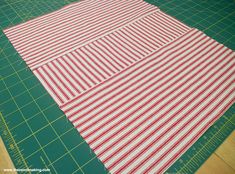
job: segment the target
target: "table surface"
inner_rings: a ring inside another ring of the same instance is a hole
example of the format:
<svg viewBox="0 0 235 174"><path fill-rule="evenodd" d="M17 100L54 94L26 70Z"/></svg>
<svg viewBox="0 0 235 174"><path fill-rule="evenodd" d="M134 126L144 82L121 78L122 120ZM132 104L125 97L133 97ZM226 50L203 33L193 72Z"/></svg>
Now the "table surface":
<svg viewBox="0 0 235 174"><path fill-rule="evenodd" d="M225 173L234 174L235 172L235 131L233 131L230 135L208 159L198 170L196 173L197 174L213 173L214 174L227 174ZM2 157L1 159L0 157L0 171L4 169L12 169L15 167L14 166L7 151L1 138L0 139L0 153ZM12 174L16 173L17 172L12 172Z"/></svg>
<svg viewBox="0 0 235 174"><path fill-rule="evenodd" d="M222 144L208 159L198 170L196 174L211 174L209 173L218 174L235 174L235 132L234 130L231 134Z"/></svg>

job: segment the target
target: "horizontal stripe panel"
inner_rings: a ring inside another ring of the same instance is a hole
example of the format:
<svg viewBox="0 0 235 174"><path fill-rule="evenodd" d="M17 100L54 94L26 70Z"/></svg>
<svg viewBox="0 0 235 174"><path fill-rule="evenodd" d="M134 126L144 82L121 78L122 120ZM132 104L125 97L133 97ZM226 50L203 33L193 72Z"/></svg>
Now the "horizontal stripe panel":
<svg viewBox="0 0 235 174"><path fill-rule="evenodd" d="M34 19L27 23L11 28L4 30L5 33L20 54L30 67L34 66L38 63L50 59L59 54L63 54L67 51L72 49L103 35L131 22L151 12L158 10L158 8L143 1L84 1L88 4L78 2L73 4L70 8L62 8L60 12L56 11L49 15L50 17L38 18ZM58 18L52 22L50 18L53 16Z"/></svg>
<svg viewBox="0 0 235 174"><path fill-rule="evenodd" d="M147 26L144 20L148 18L144 16L142 19L109 34L60 57L51 61L48 61L46 64L38 66L41 70L49 74L52 79L54 79L55 83L53 83L67 99L65 103L75 98L85 91L106 80L126 68L146 57L150 54L179 37L173 30L169 29L167 34L159 30L152 30L159 22L164 23L164 20L160 19L155 21L155 23L149 23ZM182 36L185 32L190 30L190 28L186 27L182 29L181 28ZM178 22L174 19L168 16L169 21ZM148 17L157 15L160 12L156 12L152 14ZM171 33L171 38L167 37ZM145 26L149 27L151 29L145 28Z"/></svg>

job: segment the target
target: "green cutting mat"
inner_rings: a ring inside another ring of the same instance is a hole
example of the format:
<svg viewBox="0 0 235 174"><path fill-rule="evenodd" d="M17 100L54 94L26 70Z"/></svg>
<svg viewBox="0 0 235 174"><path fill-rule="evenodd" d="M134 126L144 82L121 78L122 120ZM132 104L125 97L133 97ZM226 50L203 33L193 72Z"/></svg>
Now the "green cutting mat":
<svg viewBox="0 0 235 174"><path fill-rule="evenodd" d="M29 69L9 42L5 35L3 34L2 29L24 22L30 19L58 9L75 0L0 0L0 25L1 29L0 38L0 73L1 77L0 84L0 133L16 168L49 168L52 173L67 174L74 173L78 174L83 173L99 174L100 173L109 173L104 166L96 157L89 147L49 95ZM148 0L148 2L155 4L162 10L175 17L192 27L196 27L218 41L235 50L235 5L234 1L224 0L194 0L196 1L189 0L185 1L179 0ZM234 129L235 117L235 105L233 105L191 148L167 171L170 173L194 173L199 167L208 157L223 141Z"/></svg>

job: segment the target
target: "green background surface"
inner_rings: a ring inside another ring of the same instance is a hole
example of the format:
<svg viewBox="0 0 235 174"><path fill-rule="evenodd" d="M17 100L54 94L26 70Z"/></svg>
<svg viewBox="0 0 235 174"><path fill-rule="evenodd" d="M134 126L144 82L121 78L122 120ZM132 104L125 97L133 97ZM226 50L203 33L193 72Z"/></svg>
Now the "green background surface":
<svg viewBox="0 0 235 174"><path fill-rule="evenodd" d="M29 69L3 33L2 29L6 28L58 9L74 1L75 0L0 0L0 76L0 133L16 168L49 168L51 173L66 174L74 173L78 174L83 173L109 173L104 166L90 149L87 144L72 125L37 79ZM232 0L161 0L148 0L146 1L158 6L163 11L190 26L197 28L216 40L230 48L235 50L235 2ZM234 129L235 117L235 104L181 157L167 172L170 173L194 173L200 166Z"/></svg>

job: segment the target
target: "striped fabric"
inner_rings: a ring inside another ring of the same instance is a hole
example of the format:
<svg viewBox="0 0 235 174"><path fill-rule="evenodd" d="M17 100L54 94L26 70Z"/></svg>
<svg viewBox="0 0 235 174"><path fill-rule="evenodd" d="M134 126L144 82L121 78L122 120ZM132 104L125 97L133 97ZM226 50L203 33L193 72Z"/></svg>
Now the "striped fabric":
<svg viewBox="0 0 235 174"><path fill-rule="evenodd" d="M40 33L41 41L47 43L49 33L41 33L39 29L37 30L24 33L25 32L15 32L14 28L11 28L5 31L10 40L34 73L45 87L56 102L60 106L73 98L78 96L83 92L93 87L141 59L145 58L149 54L182 35L191 29L190 28L171 17L158 10L157 8L145 3L140 3L141 8L145 7L143 11L148 11L149 8L154 8L154 11L128 23L108 33L104 33L101 37L92 38L84 43L79 42L79 39L75 40L80 45L76 46L71 50L67 44L60 46L61 40L57 38L64 37L62 32L59 36L55 30L52 35L58 36L50 42L54 43L44 47L40 42L36 36ZM79 33L74 33L71 37L67 38L68 44L72 43ZM52 45L58 46L59 50L70 50L57 55L58 51ZM27 49L29 54L25 54L22 51L24 47L26 44L25 49ZM24 28L29 28L29 24L24 23ZM58 31L61 26L61 31L64 26L57 25ZM22 42L18 40L18 35L21 36ZM28 42L24 42L33 39L36 41ZM41 55L45 56L45 58L41 59ZM49 29L53 28L54 22ZM36 52L35 57L31 55ZM28 21L30 22L36 25L35 22ZM93 27L98 27L92 23ZM69 7L73 9L73 5ZM31 35L35 37L31 38L30 39ZM78 6L82 4L77 3ZM87 15L85 12L83 16ZM21 31L20 29L16 31ZM129 7L133 8L134 6Z"/></svg>
<svg viewBox="0 0 235 174"><path fill-rule="evenodd" d="M162 12L158 8L141 1L105 1L83 1L75 3L55 12L32 20L14 27L4 30L12 43L30 68L97 155L111 173L162 173L200 137L235 101L235 53L199 31L189 27Z"/></svg>
<svg viewBox="0 0 235 174"><path fill-rule="evenodd" d="M147 16L116 31L83 46L41 66L34 70L35 74L44 85L58 104L60 105L77 96L81 93L101 82L105 80L141 59L142 59L157 49L170 42L176 38L187 32L190 28L182 24L161 12L157 11L152 14ZM177 26L173 28L174 24Z"/></svg>
<svg viewBox="0 0 235 174"><path fill-rule="evenodd" d="M119 74L111 78L104 83L99 85L62 106L61 108L98 156L112 173L161 173L200 136L235 100L234 89L235 59L235 54L227 48L206 36L200 31L194 29L189 32L168 45L163 47Z"/></svg>
<svg viewBox="0 0 235 174"><path fill-rule="evenodd" d="M142 17L155 12L159 9L152 5L136 0L129 1L121 0L123 1L114 0L116 1L103 0L101 1L93 0L83 1L79 3L75 3L55 12L35 19L8 29L4 30L5 33L25 61L32 70L68 52L99 38L130 23L137 20Z"/></svg>

